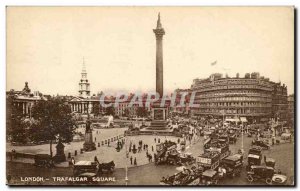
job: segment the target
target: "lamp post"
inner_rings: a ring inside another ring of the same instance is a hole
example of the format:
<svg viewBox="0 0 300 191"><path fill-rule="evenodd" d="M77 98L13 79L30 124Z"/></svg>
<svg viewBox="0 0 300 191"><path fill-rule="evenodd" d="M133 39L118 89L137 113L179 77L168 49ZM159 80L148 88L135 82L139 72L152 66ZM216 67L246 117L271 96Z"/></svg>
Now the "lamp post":
<svg viewBox="0 0 300 191"><path fill-rule="evenodd" d="M243 120L242 122L242 139L241 152L244 153L244 129Z"/></svg>
<svg viewBox="0 0 300 191"><path fill-rule="evenodd" d="M128 168L127 161L128 163L127 158L128 158L127 153L127 138L125 133L124 132L125 146L125 184L127 187L128 183L128 179L129 181L128 176Z"/></svg>

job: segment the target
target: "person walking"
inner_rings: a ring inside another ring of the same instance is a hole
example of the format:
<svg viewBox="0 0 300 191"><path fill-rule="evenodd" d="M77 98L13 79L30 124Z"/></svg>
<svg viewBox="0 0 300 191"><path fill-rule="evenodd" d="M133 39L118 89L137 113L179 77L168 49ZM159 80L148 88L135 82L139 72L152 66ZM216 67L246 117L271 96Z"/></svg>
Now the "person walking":
<svg viewBox="0 0 300 191"><path fill-rule="evenodd" d="M154 148L152 144L152 153L154 150Z"/></svg>
<svg viewBox="0 0 300 191"><path fill-rule="evenodd" d="M97 158L97 156L94 157L94 163L95 161L98 165L99 163L99 162Z"/></svg>
<svg viewBox="0 0 300 191"><path fill-rule="evenodd" d="M135 156L134 161L134 165L136 166L137 165L137 161Z"/></svg>
<svg viewBox="0 0 300 191"><path fill-rule="evenodd" d="M73 156L71 159L72 166L73 165L75 165L75 160Z"/></svg>

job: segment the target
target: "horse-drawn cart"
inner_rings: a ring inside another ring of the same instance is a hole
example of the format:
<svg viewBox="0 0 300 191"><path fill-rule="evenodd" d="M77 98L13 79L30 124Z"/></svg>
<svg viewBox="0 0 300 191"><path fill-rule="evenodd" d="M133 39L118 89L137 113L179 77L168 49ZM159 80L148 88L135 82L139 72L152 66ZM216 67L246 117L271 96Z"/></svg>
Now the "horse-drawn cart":
<svg viewBox="0 0 300 191"><path fill-rule="evenodd" d="M35 154L34 160L34 164L35 166L49 168L54 167L54 163L52 157L50 155L46 154L37 154L36 156Z"/></svg>

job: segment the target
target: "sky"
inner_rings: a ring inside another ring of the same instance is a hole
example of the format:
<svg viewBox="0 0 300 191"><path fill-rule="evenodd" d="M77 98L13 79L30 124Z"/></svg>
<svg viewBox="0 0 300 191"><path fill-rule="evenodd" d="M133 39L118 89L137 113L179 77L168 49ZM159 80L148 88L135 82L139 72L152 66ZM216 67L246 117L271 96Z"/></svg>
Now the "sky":
<svg viewBox="0 0 300 191"><path fill-rule="evenodd" d="M27 80L30 90L52 95L78 95L83 59L84 58L92 94L102 91L106 93L122 91L127 92L146 92L155 90L155 36L152 29L156 27L157 15L160 11L162 25L166 33L163 40L164 72L164 92L171 92L177 88L190 88L194 78L207 78L211 74L217 72L227 74L232 77L239 73L241 77L246 73L257 72L273 81L286 84L288 88L288 94L294 93L294 10L290 7L7 7L7 74L7 89L21 90ZM210 64L217 61L215 65Z"/></svg>

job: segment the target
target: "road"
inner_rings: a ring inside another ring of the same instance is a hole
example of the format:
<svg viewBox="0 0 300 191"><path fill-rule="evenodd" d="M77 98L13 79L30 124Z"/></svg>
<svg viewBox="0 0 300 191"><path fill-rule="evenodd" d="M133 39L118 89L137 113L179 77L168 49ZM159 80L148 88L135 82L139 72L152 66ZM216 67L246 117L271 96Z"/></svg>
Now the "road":
<svg viewBox="0 0 300 191"><path fill-rule="evenodd" d="M36 167L30 164L19 163L11 162L7 162L7 174L11 175L12 177L11 183L24 184L45 184L54 185L59 183L54 181L52 177L68 176L72 176L72 168L63 168L45 169ZM129 168L128 173L128 185L158 185L160 181L161 177L173 174L177 172L175 166L166 166L168 165L155 166L153 163L145 165ZM282 143L284 144L276 145L272 146L270 150L267 151L263 151L263 155L274 158L276 161L276 169L281 169L282 173L286 174L288 177L288 184L291 184L294 174L294 143ZM116 181L112 182L99 182L99 184L110 185L110 184L117 185L125 185L125 168L119 168L111 175L106 175L110 177L115 177ZM240 177L235 177L234 179L228 178L220 182L220 184L227 185L241 185L250 184L246 179L246 172L245 167ZM187 151L193 153L195 157L202 153L203 145L203 141L199 141L188 148ZM50 179L44 182L21 182L20 177L27 177L29 176L33 177L40 176ZM230 146L232 153L236 153L241 145L241 138L239 138L236 144ZM252 139L245 136L244 139L244 148L247 152L251 144ZM65 182L59 182L60 185L66 185L71 183ZM256 184L260 185L265 183L256 182L251 184Z"/></svg>

